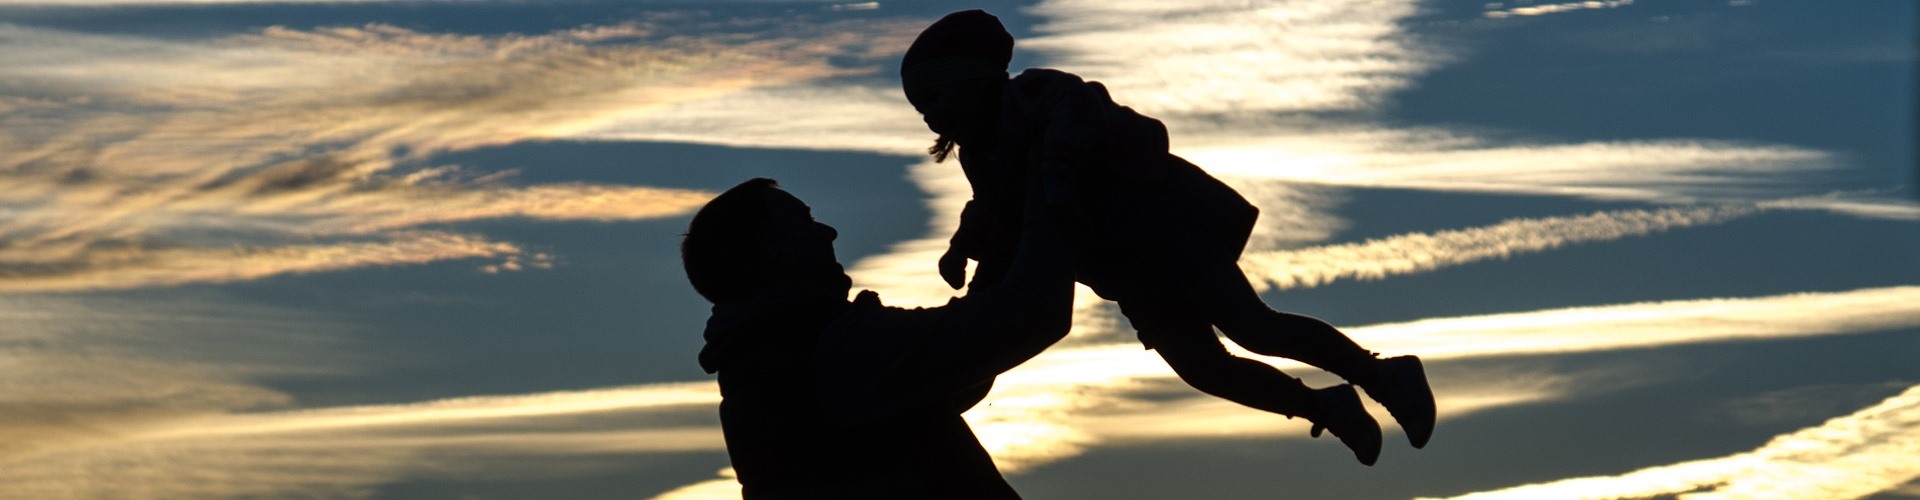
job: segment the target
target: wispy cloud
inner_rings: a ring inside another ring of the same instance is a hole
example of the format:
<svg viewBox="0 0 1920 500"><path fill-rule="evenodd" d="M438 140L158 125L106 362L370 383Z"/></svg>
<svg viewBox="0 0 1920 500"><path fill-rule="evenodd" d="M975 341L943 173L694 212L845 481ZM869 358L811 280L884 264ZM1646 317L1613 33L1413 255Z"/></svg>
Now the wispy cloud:
<svg viewBox="0 0 1920 500"><path fill-rule="evenodd" d="M653 497L653 500L733 500L741 497L741 488L738 482L736 471L729 467L719 471L719 478L692 484L675 489Z"/></svg>
<svg viewBox="0 0 1920 500"><path fill-rule="evenodd" d="M1419 11L1414 2L1335 1L1181 2L1055 0L1041 3L1032 11L1045 19L1038 37L1022 41L1021 48L1041 53L1046 63L1106 83L1117 101L1167 121L1177 152L1216 174L1360 187L1394 187L1456 191L1515 192L1668 202L1764 198L1803 193L1784 179L1833 167L1834 161L1824 153L1800 148L1705 140L1620 141L1565 144L1495 140L1438 129L1404 129L1373 124L1367 117L1388 107L1394 93L1408 87L1420 76L1462 55L1441 50L1445 45L1423 42L1401 26Z"/></svg>
<svg viewBox="0 0 1920 500"><path fill-rule="evenodd" d="M44 248L31 251L0 250L0 256L15 257L6 279L0 282L0 292L31 292L112 290L200 283L244 281L284 274L301 274L377 266L420 264L444 260L494 257L515 258L524 252L518 246L472 236L441 232L410 232L393 234L383 241L253 247L238 245L227 248L184 247L148 247L137 243L109 246L96 245L49 256Z"/></svg>
<svg viewBox="0 0 1920 500"><path fill-rule="evenodd" d="M1599 476L1568 479L1459 496L1463 499L1530 498L1602 499L1676 496L1689 499L1796 498L1855 499L1898 488L1920 477L1920 428L1920 386L1914 386L1877 404L1812 427L1777 436L1753 451L1720 457L1646 468L1615 476Z"/></svg>
<svg viewBox="0 0 1920 500"><path fill-rule="evenodd" d="M709 382L614 388L514 396L469 397L419 403L236 414L167 414L141 421L125 413L110 421L69 423L73 426L94 425L113 430L0 456L0 495L22 498L107 498L135 494L169 498L219 498L297 495L364 497L375 487L405 477L430 477L452 470L487 469L495 477L560 477L597 466L564 461L568 457L719 451L724 448L717 423L711 422L710 409L720 399L716 388ZM530 465L518 460L496 461L499 456L544 456L556 463ZM105 471L115 471L116 481L93 480Z"/></svg>
<svg viewBox="0 0 1920 500"><path fill-rule="evenodd" d="M607 412L697 406L703 409L720 402L716 386L712 381L503 396L475 396L418 403L304 410L274 413L227 415L189 423L178 428L156 430L145 436L156 439L195 437L214 437L388 427L429 426ZM608 443L601 446L651 449L660 443Z"/></svg>
<svg viewBox="0 0 1920 500"><path fill-rule="evenodd" d="M221 498L279 496L363 497L384 483L484 467L496 477L561 477L597 467L585 458L615 455L720 451L722 442L710 410L719 397L713 383L666 384L525 395L468 397L417 403L289 410L296 398L259 382L346 374L363 360L352 320L272 307L234 305L216 296L134 300L90 296L0 296L0 367L0 490L0 498ZM527 455L551 458L531 465L522 461Z"/></svg>
<svg viewBox="0 0 1920 500"><path fill-rule="evenodd" d="M1021 49L1040 52L1050 64L1107 83L1118 101L1146 111L1176 117L1194 115L1260 115L1264 113L1369 109L1382 103L1389 93L1405 88L1415 76L1443 62L1442 54L1422 49L1396 24L1419 10L1413 2L1374 2L1355 0L1316 2L1293 0L1252 2L1218 1L1181 2L1053 0L1036 5L1031 12L1047 20L1036 29L1044 35L1020 42Z"/></svg>
<svg viewBox="0 0 1920 500"><path fill-rule="evenodd" d="M499 176L464 173L456 166L423 166L434 153L534 139L564 137L624 113L762 87L866 71L828 62L874 42L866 36L887 33L888 27L800 21L728 21L692 14L665 14L645 20L532 35L483 36L425 33L384 25L297 30L278 28L208 40L168 40L76 33L0 24L0 45L23 49L0 51L0 131L1 240L11 259L0 263L33 277L61 267L85 269L101 247L138 247L159 240L172 247L274 246L318 238L385 236L419 226L500 217L615 220L683 215L706 201L706 192L575 183L517 187ZM222 271L193 267L195 251L144 252L146 259L188 258L151 265L151 272L184 271L178 277L143 280L150 285L188 281ZM359 259L357 266L421 262ZM459 258L488 252L450 252L440 258ZM354 250L368 246L326 242Z"/></svg>
<svg viewBox="0 0 1920 500"><path fill-rule="evenodd" d="M1599 212L1582 216L1517 219L1483 227L1393 236L1364 242L1246 254L1239 263L1257 287L1285 289L1318 286L1341 280L1376 280L1395 275L1419 273L1462 264L1549 250L1572 244L1619 239L1692 226L1719 223L1757 212L1753 207L1725 206L1686 209L1634 210Z"/></svg>
<svg viewBox="0 0 1920 500"><path fill-rule="evenodd" d="M1324 186L1536 194L1663 203L1738 202L1805 198L1801 178L1836 166L1829 154L1801 148L1706 140L1621 141L1562 144L1501 141L1439 129L1395 129L1352 119L1382 107L1394 92L1451 58L1408 36L1399 25L1418 10L1410 3L1346 2L1206 2L1200 3L1051 1L1032 9L1046 21L1019 48L1040 56L1043 63L1104 81L1119 101L1166 120L1178 152L1232 184L1263 211L1248 260L1308 257L1305 253L1263 254L1259 252L1320 243L1344 222L1330 213ZM749 91L634 112L582 133L587 138L668 140L743 146L833 149L918 154L930 137L895 89L864 83L814 83ZM923 163L910 167L910 176L928 194L933 216L925 237L896 244L893 252L854 264L855 281L906 305L937 305L952 296L931 271L968 193L957 168ZM1512 252L1545 250L1568 242L1597 241L1607 224L1633 234L1681 226L1697 224L1655 209L1642 221L1557 218L1476 230L1486 244L1539 245ZM1839 197L1820 204L1855 215L1896 217L1915 212L1912 207ZM1492 258L1489 247L1457 248L1439 260ZM1464 232L1446 232L1426 245L1447 245ZM781 120L763 120L765 110L780 110ZM1356 277L1370 270L1331 271ZM1526 231L1558 231L1554 234L1521 235ZM1320 249L1322 259L1342 248ZM1272 276L1275 283L1301 278ZM1392 244L1413 244L1413 235ZM1403 250L1397 257L1419 259Z"/></svg>
<svg viewBox="0 0 1920 500"><path fill-rule="evenodd" d="M141 299L77 295L0 295L0 390L0 487L0 498L72 499L141 496L160 498L363 497L393 481L484 469L494 478L555 478L601 470L620 462L594 459L605 456L720 451L723 445L711 409L720 397L712 382L622 387L525 395L465 397L416 403L297 409L297 398L261 382L348 375L367 363L366 328L352 319L274 307L241 305L211 290ZM547 458L526 464L526 456Z"/></svg>
<svg viewBox="0 0 1920 500"><path fill-rule="evenodd" d="M1799 148L1697 140L1679 140L1561 144L1500 143L1438 130L1390 130L1298 131L1279 136L1258 136L1258 129L1202 136L1184 155L1220 174L1343 186L1423 189L1428 190L1557 195L1594 199L1684 203L1708 201L1745 201L1811 195L1796 179L1831 170L1837 165L1826 153Z"/></svg>
<svg viewBox="0 0 1920 500"><path fill-rule="evenodd" d="M1449 318L1348 328L1344 331L1370 348L1388 353L1417 353L1435 366L1454 360L1563 354L1704 343L1870 333L1920 327L1920 287L1895 287L1828 293L1642 303ZM1133 343L1058 347L1001 376L988 400L965 415L1004 472L1015 473L1080 455L1090 449L1134 443L1235 437L1305 437L1306 424L1199 395L1184 388L1162 360ZM1435 380L1442 418L1459 418L1485 409L1555 400L1576 393L1587 394L1642 383L1648 375L1601 371L1568 374L1464 372ZM730 478L694 484L666 498L724 498L738 493ZM1076 328L1117 328L1116 323L1086 316L1103 313L1085 307L1077 312ZM1312 372L1296 362L1266 358L1235 348L1239 355L1260 358L1290 372Z"/></svg>
<svg viewBox="0 0 1920 500"><path fill-rule="evenodd" d="M247 406L284 402L283 396L234 381L228 389L193 411L137 415L117 414L93 424L113 432L64 437L12 453L0 476L6 492L29 496L94 497L137 491L179 496L211 496L311 494L349 496L400 477L431 477L446 470L498 470L511 476L520 461L489 462L495 456L588 457L609 454L712 452L723 448L710 408L720 398L712 382L649 385L523 395L459 398L418 403L279 411L244 411ZM1004 375L987 402L966 415L984 443L1009 473L1072 457L1094 448L1144 442L1252 436L1301 438L1305 425L1188 393L1160 360L1135 344L1057 348ZM1834 293L1635 304L1443 319L1352 328L1347 331L1371 347L1388 352L1418 352L1432 361L1652 347L1674 344L1863 333L1920 326L1920 288L1901 287ZM1520 376L1441 371L1443 415L1452 419L1483 409L1549 400L1629 382L1621 373L1537 373ZM738 494L723 476L673 494ZM103 470L132 471L120 481L89 481ZM580 471L541 470L546 478Z"/></svg>
<svg viewBox="0 0 1920 500"><path fill-rule="evenodd" d="M628 113L575 136L582 139L667 141L728 146L871 152L909 157L921 155L934 138L898 88L892 83L840 83L832 84L803 84L747 90L714 98L684 102Z"/></svg>
<svg viewBox="0 0 1920 500"><path fill-rule="evenodd" d="M272 3L285 4L314 3L338 3L342 4L365 3L433 2L444 3L480 3L488 0L0 0L0 6L55 7L102 7L152 5L203 5Z"/></svg>
<svg viewBox="0 0 1920 500"><path fill-rule="evenodd" d="M1574 308L1462 318L1434 319L1370 327L1356 334L1380 349L1419 353L1425 357L1545 354L1607 349L1643 348L1687 343L1766 339L1882 331L1920 325L1920 287L1889 287L1825 293L1803 293L1743 299L1708 299ZM1563 329L1568 324L1578 325L1578 330Z"/></svg>
<svg viewBox="0 0 1920 500"><path fill-rule="evenodd" d="M1608 9L1628 6L1634 4L1633 0L1591 0L1587 1L1532 5L1507 8L1506 2L1495 2L1487 4L1488 9L1483 14L1486 18L1504 18L1516 16L1534 16L1594 9ZM1517 4L1531 3L1529 2L1513 2Z"/></svg>
<svg viewBox="0 0 1920 500"><path fill-rule="evenodd" d="M1021 40L1021 49L1040 55L1043 63L1108 83L1117 100L1167 121L1177 152L1228 180L1270 215L1312 223L1249 255L1253 274L1277 286L1310 286L1340 279L1381 277L1731 220L1768 208L1816 208L1832 210L1860 200L1832 202L1807 201L1801 180L1835 167L1838 162L1826 152L1781 145L1695 139L1549 143L1489 138L1440 129L1389 128L1363 120L1389 102L1392 94L1453 56L1421 48L1399 25L1418 12L1414 4L1373 2L1044 2L1031 10L1043 18L1039 36ZM1662 302L1444 319L1346 330L1377 351L1418 353L1432 360L1545 355L1683 344L1870 332L1920 326L1920 291L1909 287L1771 297ZM1206 438L1226 429L1253 434L1301 431L1277 418L1212 400L1141 403L1140 392L1175 380L1164 364L1134 344L1056 348L1002 377L989 405L967 416L1006 470L1022 470L1123 441ZM876 119L908 124L903 129L930 136L885 106L907 109L889 89L815 87L753 93L753 102L695 102L661 110L660 115L624 118L588 135L675 139L736 145L842 148L915 154L924 141L893 137L902 125L826 122L846 119L827 108L876 109ZM1339 223L1314 202L1283 193L1261 193L1261 184L1510 193L1656 203L1727 203L1710 206L1644 209L1507 221L1491 226L1269 253L1322 242ZM968 188L953 167L921 163L910 168L909 176L928 193L933 214L927 237L898 243L889 253L855 262L850 271L860 286L881 290L890 304L937 305L955 294L939 283L931 264L944 248ZM1486 391L1449 386L1444 415L1561 397L1555 386L1487 387ZM1085 294L1076 306L1076 337L1101 337L1123 324ZM720 478L676 492L689 498L729 497L731 479ZM1857 216L1900 217L1911 209L1901 204L1865 203L1844 208ZM784 123L744 123L752 106L793 110ZM820 133L817 129L838 127L859 133ZM754 132L732 137L724 132L736 127Z"/></svg>
<svg viewBox="0 0 1920 500"><path fill-rule="evenodd" d="M0 465L0 470L37 453L111 443L152 426L197 416L291 404L291 397L251 382L259 377L306 377L331 375L356 358L351 354L353 326L327 317L272 307L223 305L192 299L135 300L66 296L13 296L0 297L0 321L8 325L0 334L0 430ZM0 496L17 497L10 489L0 486Z"/></svg>

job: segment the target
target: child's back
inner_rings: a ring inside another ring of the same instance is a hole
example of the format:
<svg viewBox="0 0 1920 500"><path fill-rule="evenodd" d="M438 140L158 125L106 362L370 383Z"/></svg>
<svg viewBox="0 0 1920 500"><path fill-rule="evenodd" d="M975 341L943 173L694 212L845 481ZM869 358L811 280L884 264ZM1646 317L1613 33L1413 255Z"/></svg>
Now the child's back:
<svg viewBox="0 0 1920 500"><path fill-rule="evenodd" d="M974 246L983 269L996 269L1012 252L1011 228L1018 228L1021 193L1027 169L1050 161L1067 165L1074 179L1073 205L1084 215L1077 278L1111 301L1150 291L1186 289L1196 267L1236 263L1259 212L1233 190L1194 165L1168 152L1168 132L1160 122L1113 102L1103 85L1054 69L1030 69L1011 79L1001 97L1000 118L994 143L960 150L960 164L974 190L974 206L963 220L963 233L992 235L965 245Z"/></svg>

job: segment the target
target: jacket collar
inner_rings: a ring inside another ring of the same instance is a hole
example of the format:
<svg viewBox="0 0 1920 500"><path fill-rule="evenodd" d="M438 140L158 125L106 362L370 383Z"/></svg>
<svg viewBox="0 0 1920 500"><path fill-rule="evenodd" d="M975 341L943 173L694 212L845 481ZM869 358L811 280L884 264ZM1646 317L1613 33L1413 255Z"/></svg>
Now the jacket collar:
<svg viewBox="0 0 1920 500"><path fill-rule="evenodd" d="M706 342L698 357L702 369L707 373L715 373L732 357L753 344L763 342L760 338L768 335L815 336L818 332L796 331L824 326L824 321L819 325L811 325L807 318L830 320L840 314L849 304L847 296L851 284L836 284L832 286L775 284L749 300L715 302L703 336Z"/></svg>

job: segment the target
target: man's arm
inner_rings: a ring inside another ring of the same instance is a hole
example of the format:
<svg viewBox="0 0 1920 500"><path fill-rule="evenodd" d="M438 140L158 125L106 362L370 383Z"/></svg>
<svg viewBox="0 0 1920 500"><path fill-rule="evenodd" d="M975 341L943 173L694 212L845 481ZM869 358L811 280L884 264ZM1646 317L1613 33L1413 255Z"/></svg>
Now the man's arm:
<svg viewBox="0 0 1920 500"><path fill-rule="evenodd" d="M1047 185L1054 189L1028 189L1020 245L1005 279L994 286L981 289L936 308L911 310L859 305L827 329L816 352L820 394L827 410L845 419L856 421L881 417L909 407L955 396L962 391L991 381L995 376L1031 358L1065 336L1071 325L1073 290L1073 267L1068 230L1062 225L1067 209L1059 203L1048 205L1044 192L1071 192L1062 173L1036 173L1029 183Z"/></svg>

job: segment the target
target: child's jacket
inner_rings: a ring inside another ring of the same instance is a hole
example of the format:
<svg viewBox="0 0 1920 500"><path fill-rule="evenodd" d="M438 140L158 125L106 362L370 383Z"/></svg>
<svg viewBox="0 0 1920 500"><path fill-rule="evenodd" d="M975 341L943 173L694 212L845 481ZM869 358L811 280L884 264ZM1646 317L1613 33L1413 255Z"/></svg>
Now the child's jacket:
<svg viewBox="0 0 1920 500"><path fill-rule="evenodd" d="M960 227L950 242L956 251L980 262L973 287L988 285L999 279L1017 246L1022 197L1028 169L1065 166L1073 177L1073 204L1085 217L1078 224L1076 279L1092 287L1101 297L1117 301L1146 294L1183 293L1200 268L1235 264L1259 212L1235 192L1194 165L1169 153L1166 128L1159 122L1113 102L1102 85L1056 70L1030 69L1011 79L1003 95L996 142L981 147L962 147L959 157L974 194L963 212Z"/></svg>

